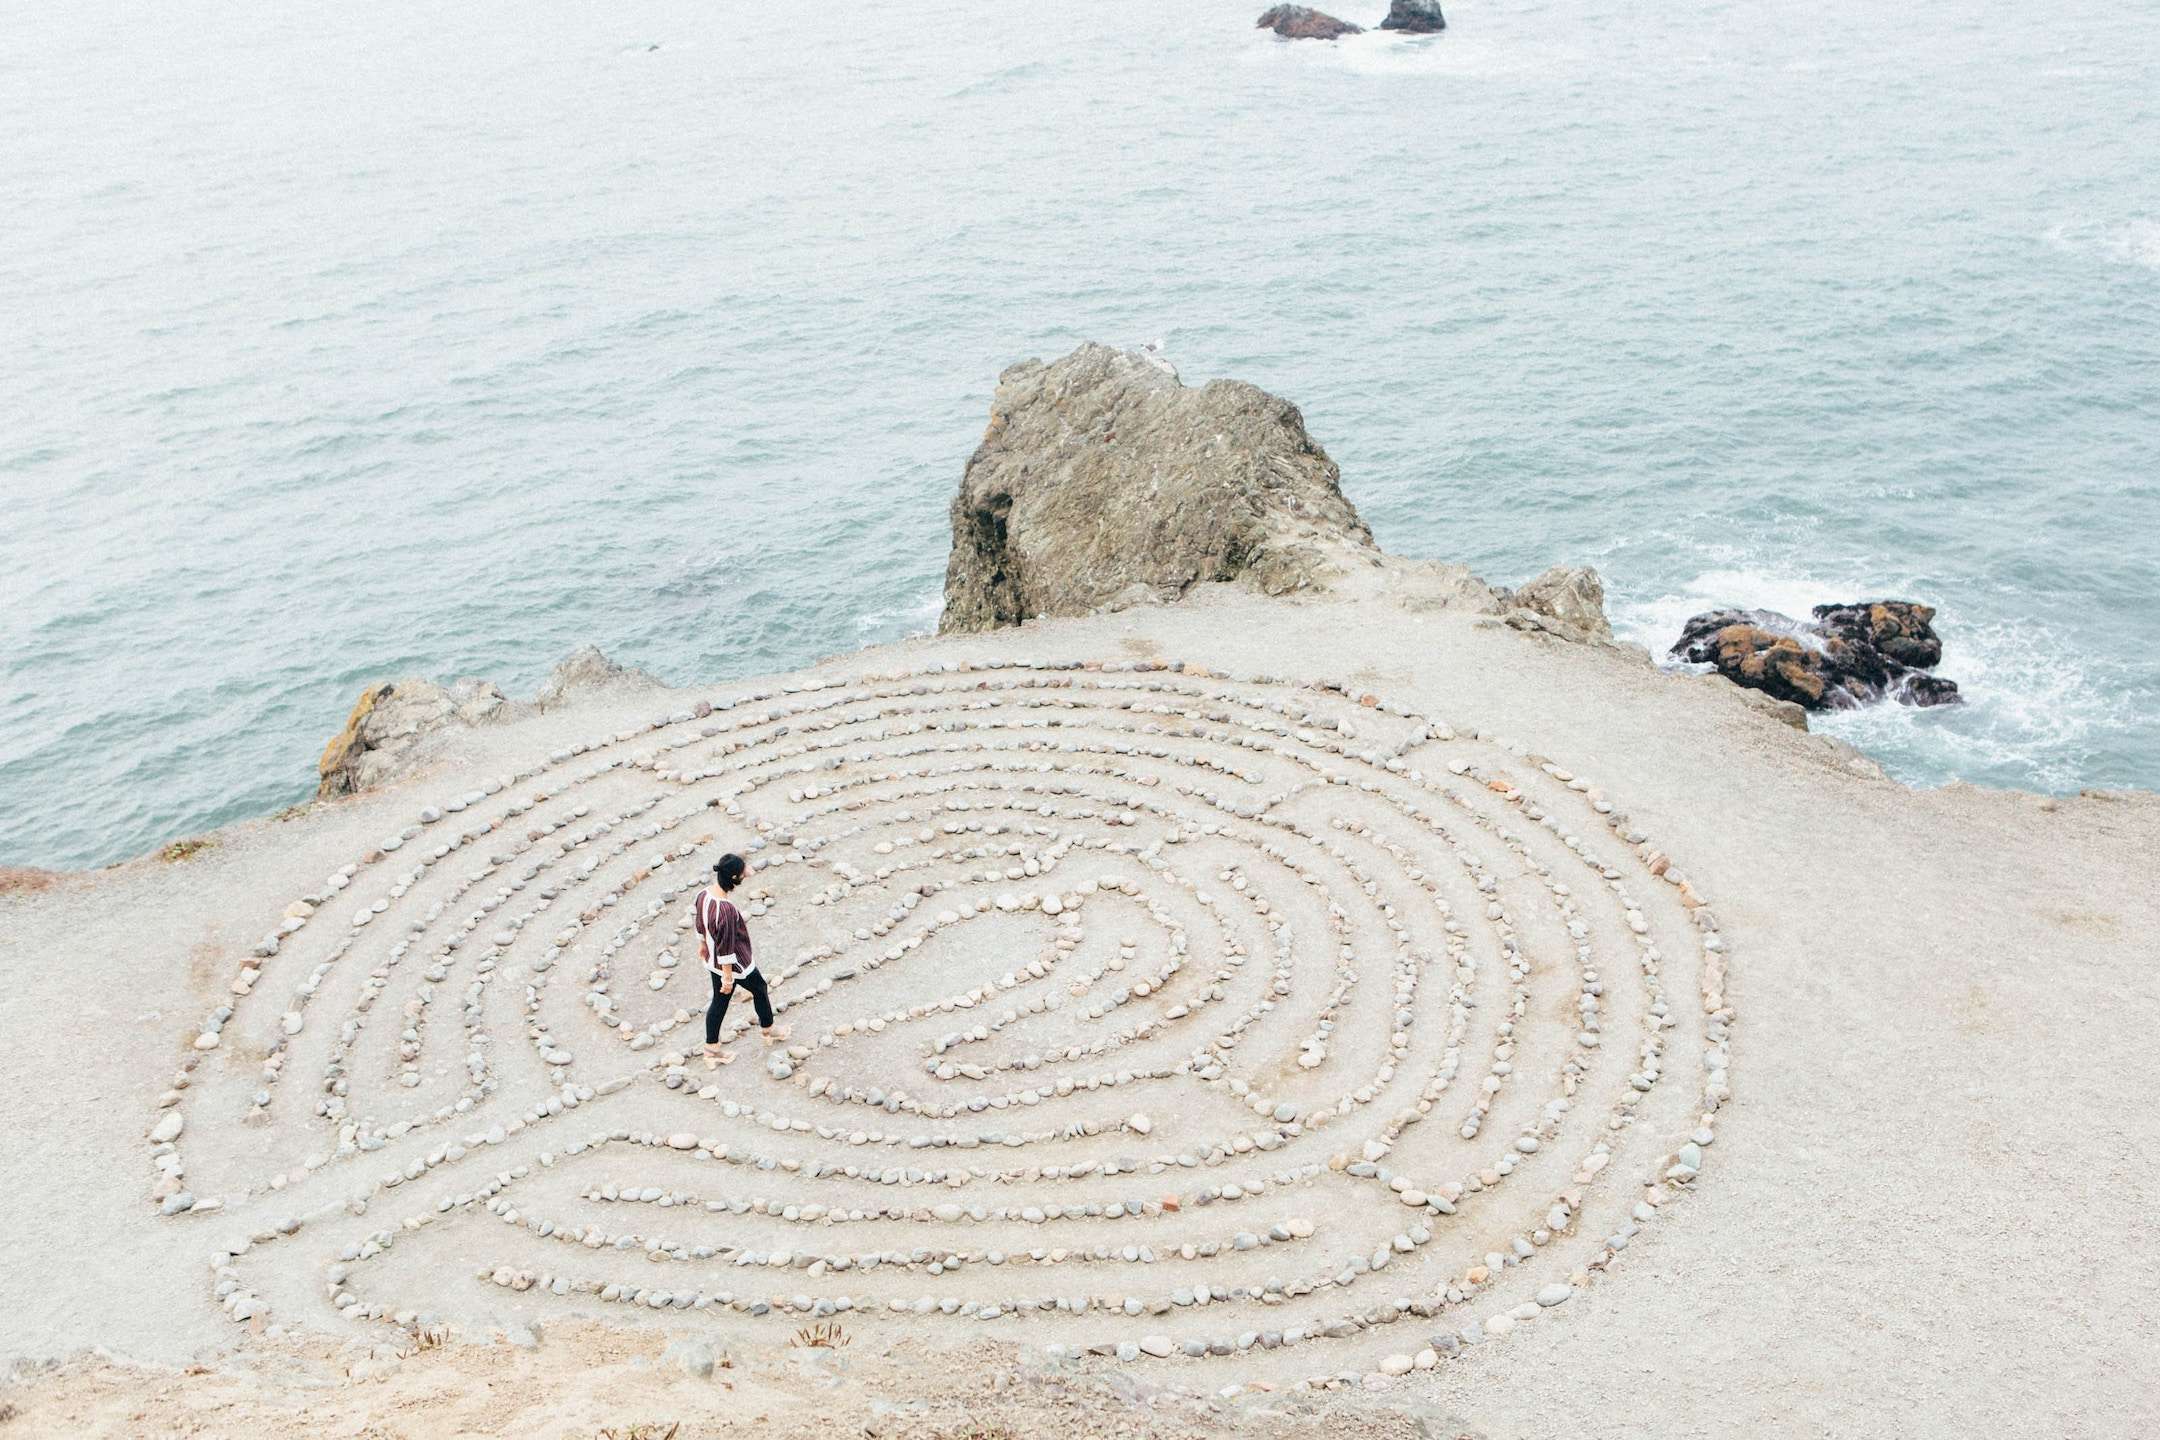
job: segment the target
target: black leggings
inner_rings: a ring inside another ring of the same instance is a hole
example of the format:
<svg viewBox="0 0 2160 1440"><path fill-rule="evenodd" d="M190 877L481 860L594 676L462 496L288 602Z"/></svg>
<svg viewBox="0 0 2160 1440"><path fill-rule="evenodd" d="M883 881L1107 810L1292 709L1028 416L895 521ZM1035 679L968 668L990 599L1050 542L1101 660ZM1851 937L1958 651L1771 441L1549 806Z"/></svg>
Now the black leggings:
<svg viewBox="0 0 2160 1440"><path fill-rule="evenodd" d="M769 1028L774 1024L774 1016L765 979L758 970L736 977L736 988L748 990L752 998L760 1027ZM712 993L705 1020L706 1044L716 1044L732 995L723 991L719 974L709 971L712 987Z"/></svg>

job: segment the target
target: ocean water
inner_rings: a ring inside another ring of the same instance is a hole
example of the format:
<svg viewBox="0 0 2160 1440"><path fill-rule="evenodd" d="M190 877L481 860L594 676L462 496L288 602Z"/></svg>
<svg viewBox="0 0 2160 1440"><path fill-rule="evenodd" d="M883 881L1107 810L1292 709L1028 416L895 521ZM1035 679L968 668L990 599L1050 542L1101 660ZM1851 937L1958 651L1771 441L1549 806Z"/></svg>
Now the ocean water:
<svg viewBox="0 0 2160 1440"><path fill-rule="evenodd" d="M579 642L679 681L783 667L934 624L949 502L1001 367L1086 340L1162 341L1188 380L1240 376L1296 400L1384 546L1515 582L1557 560L1597 564L1622 632L1661 649L1696 608L1902 595L1935 603L1964 708L1870 711L1829 722L1908 780L2062 789L2160 783L2160 12L2109 0L2012 10L1974 0L1458 1L1444 37L1290 44L1251 29L1261 0L872 6L508 3L156 7L78 0L10 11L0 71L0 863L96 864L307 796L317 753L369 677L478 674L526 694ZM1332 7L1370 25L1382 3Z"/></svg>

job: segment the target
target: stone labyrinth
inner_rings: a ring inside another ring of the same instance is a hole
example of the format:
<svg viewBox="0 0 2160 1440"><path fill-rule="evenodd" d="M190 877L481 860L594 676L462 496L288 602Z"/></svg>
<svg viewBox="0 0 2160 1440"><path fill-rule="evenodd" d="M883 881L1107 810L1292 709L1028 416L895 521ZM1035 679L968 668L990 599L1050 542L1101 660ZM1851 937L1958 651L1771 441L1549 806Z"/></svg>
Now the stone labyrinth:
<svg viewBox="0 0 2160 1440"><path fill-rule="evenodd" d="M915 1330L1007 1337L1056 1355L1190 1361L1271 1351L1269 1375L1329 1378L1423 1368L1526 1323L1568 1323L1569 1305L1696 1184L1728 1086L1725 950L1712 909L1608 795L1506 740L1447 725L1345 687L1233 678L1171 663L953 664L768 689L601 737L433 806L291 904L195 1036L151 1132L157 1208L175 1224L205 1225L211 1296L236 1321L367 1335L442 1325L467 1332L581 1315L644 1321L751 1346L828 1318L875 1339ZM711 1072L696 1055L709 986L689 931L689 894L726 848L752 860L742 901L789 1040L767 1049L742 998L728 1016L734 1064Z"/></svg>

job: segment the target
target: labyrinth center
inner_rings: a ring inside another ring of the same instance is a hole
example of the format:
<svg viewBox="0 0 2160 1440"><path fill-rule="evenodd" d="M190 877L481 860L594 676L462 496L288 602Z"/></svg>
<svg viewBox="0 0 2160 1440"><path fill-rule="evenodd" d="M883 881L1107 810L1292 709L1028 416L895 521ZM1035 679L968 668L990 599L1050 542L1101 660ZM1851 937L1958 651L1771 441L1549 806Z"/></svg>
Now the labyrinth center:
<svg viewBox="0 0 2160 1440"><path fill-rule="evenodd" d="M186 1067L150 1122L154 1193L166 1223L205 1227L211 1295L236 1321L363 1334L593 1317L776 1344L816 1319L869 1338L1001 1336L1056 1353L1180 1359L1298 1348L1267 1363L1288 1376L1425 1366L1526 1323L1582 1323L1569 1305L1696 1184L1728 1088L1724 945L1712 910L1611 795L1514 745L1357 692L1155 663L982 663L782 685L600 737L430 806L289 907L188 1043ZM788 1039L768 1048L741 993L727 1016L732 1065L710 1071L698 1056L709 983L690 930L690 896L728 849L753 866L738 894Z"/></svg>

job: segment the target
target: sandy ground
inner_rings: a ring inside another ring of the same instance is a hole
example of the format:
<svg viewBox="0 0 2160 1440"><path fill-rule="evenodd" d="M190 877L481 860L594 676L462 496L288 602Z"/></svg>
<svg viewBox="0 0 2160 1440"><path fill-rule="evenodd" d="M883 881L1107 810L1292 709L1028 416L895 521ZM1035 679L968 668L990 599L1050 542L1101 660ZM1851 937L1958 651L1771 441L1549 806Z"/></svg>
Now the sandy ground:
<svg viewBox="0 0 2160 1440"><path fill-rule="evenodd" d="M783 1434L1301 1433L1660 1436L2128 1436L2160 1433L2155 1063L2160 799L2143 794L2052 800L1960 787L1917 794L1700 682L1667 678L1625 651L1565 645L1422 604L1416 575L1398 566L1384 596L1284 603L1218 590L1178 606L840 656L806 674L832 679L956 659L1172 659L1236 674L1338 679L1424 715L1507 737L1609 791L1712 901L1732 954L1731 1100L1718 1110L1712 1164L1609 1268L1593 1264L1596 1235L1624 1221L1633 1192L1590 1189L1581 1226L1492 1290L1510 1304L1549 1282L1594 1277L1551 1313L1407 1376L1314 1394L1288 1388L1315 1374L1359 1375L1491 1305L1292 1349L1196 1359L1056 1359L1045 1345L1246 1328L1174 1310L1168 1319L850 1315L839 1359L791 1349L795 1325L513 1291L474 1279L474 1264L551 1265L477 1203L371 1260L363 1304L435 1312L454 1339L394 1362L414 1326L339 1317L335 1254L432 1202L470 1198L488 1159L422 1163L469 1127L465 1119L308 1172L297 1158L337 1133L310 1113L323 1056L364 972L333 970L264 1124L241 1123L291 988L370 885L357 879L236 999L227 985L287 904L466 786L691 700L601 699L472 737L456 764L373 795L230 829L184 862L145 861L0 896L0 1082L9 1101L0 1172L11 1205L0 1283L0 1348L14 1363L0 1433L366 1435L714 1433L740 1423ZM521 1022L507 980L484 1000L510 1106L516 1076L543 1081L532 1016L579 1051L574 1079L637 1078L594 1112L658 1130L698 1086L726 1082L695 1123L758 1144L755 1125L723 1123L720 1100L768 1091L838 1126L865 1123L765 1072L753 1038L733 1068L668 1091L653 1066L679 1034L642 1053L568 1029L591 1015L565 978ZM161 1218L147 1133L208 1009L224 1002L237 1013L181 1105L188 1185L231 1206ZM1522 1076L1501 1086L1492 1121L1528 1130L1557 1075L1572 991L1541 962L1530 978ZM1687 1135L1705 1019L1683 1015L1682 1039L1638 1126L1613 1130L1622 1168L1658 1163ZM1319 1079L1386 1063L1386 968L1377 963L1342 1007ZM503 1193L647 1235L669 1226L581 1196L604 1176L566 1165ZM1211 1087L1189 1103L1143 1080L1081 1110L1115 1130L1129 1103L1222 1134L1236 1106ZM462 975L425 1014L420 1097L455 1095ZM1266 1213L1318 1213L1322 1242L1391 1198L1368 1183L1339 1214L1326 1177L1267 1190ZM824 870L780 866L760 952L784 965ZM1318 1103L1291 1057L1314 1018L1304 988L1253 1032L1301 1106ZM794 1226L754 1214L736 1244L861 1250L884 1225ZM1437 1238L1401 1263L1431 1296L1491 1244L1426 1217ZM389 1115L400 973L352 1060ZM1395 1108L1387 1095L1282 1153L1350 1151ZM952 952L956 986L1040 936L989 929ZM1672 888L1628 879L1668 954L1688 938ZM265 1309L243 1325L217 1303L212 1265L240 1245L240 1281ZM734 1362L698 1380L659 1355L683 1331L705 1335ZM1445 1015L1427 984L1401 1063L1429 1072ZM1199 1212L1117 1221L1124 1239L1226 1232ZM614 990L641 1025L687 991L644 996L645 961L624 962ZM836 1047L841 1081L875 1081L846 1067L919 1065L912 1048ZM863 1007L809 996L789 1011L802 1041ZM924 998L902 964L851 983L886 1004ZM1039 1286L970 1265L951 1288L975 1300ZM1413 1127L1395 1154L1440 1168L1453 1134ZM570 1133L575 1115L509 1137L501 1165ZM1494 1193L1526 1208L1545 1182L1537 1155ZM686 1159L654 1183L712 1194L728 1188ZM1448 1118L1491 1058L1474 1031ZM1171 1257L1147 1290L1220 1272ZM1609 965L1613 1009L1634 1015L1646 998ZM1610 908L1588 915L1593 944L1628 941ZM1574 800L1518 762L1531 804ZM1399 1288L1371 1275L1350 1290L1358 1310ZM1544 954L1566 938L1526 918L1525 945ZM1410 911L1420 897L1384 872L1379 896ZM428 1173L391 1191L379 1176L411 1159ZM1071 1141L1073 1159L1118 1154L1109 1137ZM1624 1057L1583 1079L1619 1093ZM1077 965L1103 940L1093 898ZM1470 807L1525 823L1481 786ZM1560 1121L1586 1143L1603 1108ZM1530 854L1570 860L1530 826ZM305 1229L258 1244L289 1211ZM496 1337L533 1322L537 1349ZM830 1294L798 1270L776 1286ZM1421 844L1383 814L1374 834ZM1083 1290L1128 1286L1087 1269ZM774 1172L731 1165L744 1187ZM1497 1153L1498 1127L1467 1149ZM700 688L714 701L758 686Z"/></svg>
<svg viewBox="0 0 2160 1440"><path fill-rule="evenodd" d="M161 1369L78 1363L53 1371L19 1396L10 1430L38 1435L250 1435L282 1440L324 1436L372 1437L513 1435L545 1440L682 1440L749 1431L788 1440L871 1435L886 1440L1065 1440L1113 1434L1147 1440L1191 1440L1227 1432L1260 1440L1409 1440L1474 1434L1432 1402L1407 1394L1346 1405L1324 1396L1252 1392L1224 1401L1119 1373L1013 1366L1000 1344L983 1342L951 1352L902 1342L889 1354L857 1356L846 1350L784 1350L754 1360L729 1358L711 1377L693 1378L656 1362L659 1343L617 1330L588 1327L550 1336L544 1351L468 1345L422 1353L359 1381L349 1379L335 1357L284 1347L256 1356L246 1367ZM575 1382L566 1384L565 1352L577 1356Z"/></svg>

